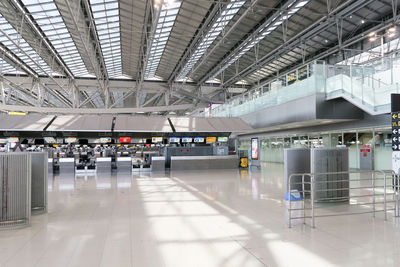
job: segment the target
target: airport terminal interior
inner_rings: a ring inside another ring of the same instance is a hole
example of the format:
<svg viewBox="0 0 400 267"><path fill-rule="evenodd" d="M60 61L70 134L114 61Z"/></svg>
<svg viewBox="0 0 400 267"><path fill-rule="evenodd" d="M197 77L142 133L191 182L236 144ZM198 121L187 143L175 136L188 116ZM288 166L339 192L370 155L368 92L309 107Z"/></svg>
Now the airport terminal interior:
<svg viewBox="0 0 400 267"><path fill-rule="evenodd" d="M329 267L340 266L400 266L400 0L0 0L0 267L98 267L123 266L140 267L280 267L303 266Z"/></svg>

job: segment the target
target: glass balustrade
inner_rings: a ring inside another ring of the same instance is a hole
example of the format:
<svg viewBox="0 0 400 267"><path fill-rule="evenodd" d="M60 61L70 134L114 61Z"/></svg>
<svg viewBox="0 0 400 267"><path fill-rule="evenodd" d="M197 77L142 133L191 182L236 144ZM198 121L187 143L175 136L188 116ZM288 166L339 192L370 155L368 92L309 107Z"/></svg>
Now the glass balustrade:
<svg viewBox="0 0 400 267"><path fill-rule="evenodd" d="M215 107L210 110L210 116L215 117L237 117L265 108L290 102L290 101L316 93L325 93L327 100L335 98L342 97L356 105L371 114L380 114L390 112L390 93L399 93L400 73L400 58L391 57L389 58L380 58L362 65L326 65L321 61L314 62L301 67L296 70L281 76L272 81L257 87L237 97L222 105Z"/></svg>

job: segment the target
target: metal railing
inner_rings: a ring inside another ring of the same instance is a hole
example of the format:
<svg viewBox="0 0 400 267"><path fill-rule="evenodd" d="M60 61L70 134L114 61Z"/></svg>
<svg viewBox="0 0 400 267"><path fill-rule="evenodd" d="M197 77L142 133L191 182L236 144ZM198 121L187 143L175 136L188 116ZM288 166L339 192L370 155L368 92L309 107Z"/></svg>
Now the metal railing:
<svg viewBox="0 0 400 267"><path fill-rule="evenodd" d="M336 172L314 173L301 173L291 174L288 179L289 191L288 205L287 209L288 215L288 225L291 229L293 220L302 220L305 225L307 219L311 219L311 226L315 228L315 218L321 217L340 216L371 213L374 217L377 212L384 212L384 220L387 220L387 214L388 210L393 210L395 218L399 216L399 185L400 178L391 170L375 170L373 171L354 171ZM302 208L292 208L292 201L290 195L293 185L297 185L301 184ZM343 212L334 211L340 204L331 206L332 202L339 203L347 202L346 208L349 208ZM365 209L361 211L354 211L348 207L352 206L361 206ZM292 211L300 211L302 216L292 217ZM292 177L301 177L301 182L292 183ZM361 176L356 179L351 179L352 174ZM331 175L331 179L321 180L320 177L327 177ZM326 189L322 188L316 185L326 185ZM388 195L392 195L392 200L388 200ZM332 179L332 176L341 177L338 179ZM386 184L389 179L391 185ZM359 199L367 199L366 202ZM327 197L320 197L325 194ZM337 194L340 190L342 194ZM377 209L378 205L382 209ZM320 213L316 214L317 209Z"/></svg>

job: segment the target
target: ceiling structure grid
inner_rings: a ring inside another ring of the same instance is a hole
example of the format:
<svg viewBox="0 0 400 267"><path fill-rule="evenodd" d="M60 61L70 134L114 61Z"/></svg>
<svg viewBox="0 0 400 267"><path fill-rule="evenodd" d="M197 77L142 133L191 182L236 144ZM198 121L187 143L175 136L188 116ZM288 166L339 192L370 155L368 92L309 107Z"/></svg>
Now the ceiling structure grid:
<svg viewBox="0 0 400 267"><path fill-rule="evenodd" d="M88 71L82 59L72 38L54 1L52 0L21 0L47 38L53 46L64 62L75 76L80 77L88 75Z"/></svg>

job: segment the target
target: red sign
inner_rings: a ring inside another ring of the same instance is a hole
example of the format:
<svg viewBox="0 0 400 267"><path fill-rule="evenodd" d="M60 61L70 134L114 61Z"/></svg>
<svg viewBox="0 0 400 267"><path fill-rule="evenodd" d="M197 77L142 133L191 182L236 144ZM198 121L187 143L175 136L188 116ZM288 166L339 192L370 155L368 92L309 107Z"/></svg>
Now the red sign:
<svg viewBox="0 0 400 267"><path fill-rule="evenodd" d="M119 143L130 143L131 142L131 138L129 137L120 137L119 139Z"/></svg>
<svg viewBox="0 0 400 267"><path fill-rule="evenodd" d="M367 157L367 153L370 153L371 152L370 145L364 145L362 149L360 149L360 153L361 152L363 153L363 157Z"/></svg>

